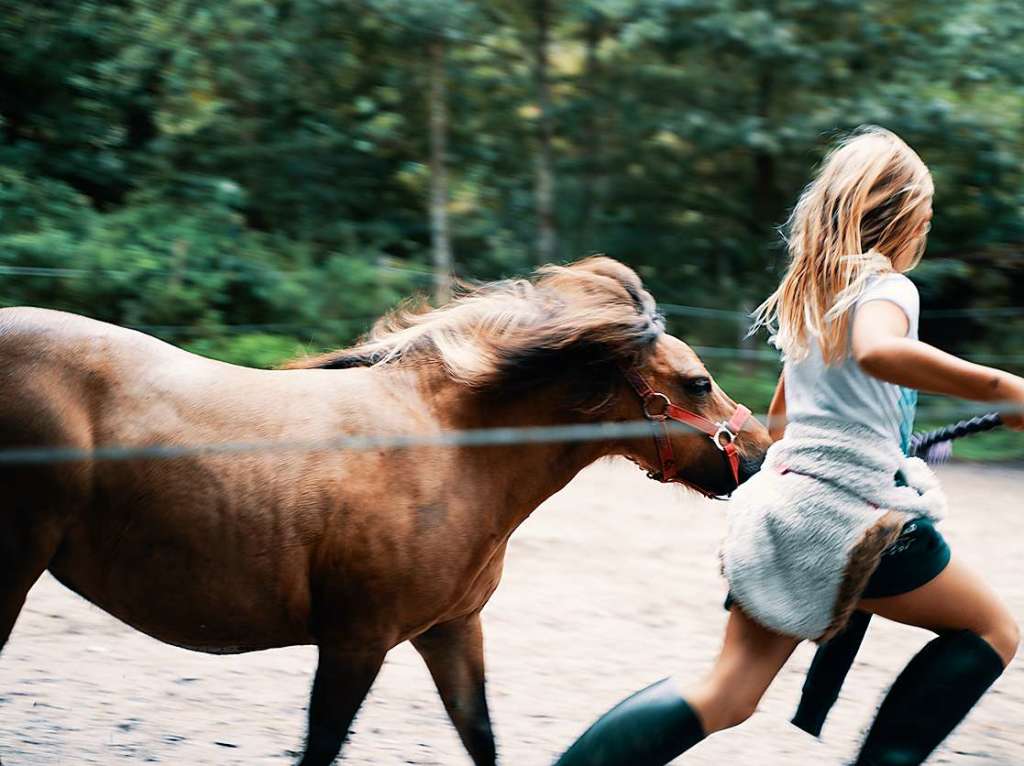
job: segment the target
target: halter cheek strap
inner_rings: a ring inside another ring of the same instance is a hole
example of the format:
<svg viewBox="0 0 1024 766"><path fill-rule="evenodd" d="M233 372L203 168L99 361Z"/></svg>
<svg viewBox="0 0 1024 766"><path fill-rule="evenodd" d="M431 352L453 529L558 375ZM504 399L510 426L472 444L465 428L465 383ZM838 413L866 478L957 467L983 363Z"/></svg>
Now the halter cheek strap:
<svg viewBox="0 0 1024 766"><path fill-rule="evenodd" d="M751 410L740 404L727 421L714 422L703 416L674 404L668 396L653 389L644 377L633 368L623 369L625 377L641 399L644 416L652 423L652 432L660 462L660 472L649 472L650 477L659 481L683 483L708 497L717 497L717 495L681 477L666 423L670 420L686 424L707 435L723 454L729 466L735 485L739 486L739 454L735 444L736 438L751 416Z"/></svg>

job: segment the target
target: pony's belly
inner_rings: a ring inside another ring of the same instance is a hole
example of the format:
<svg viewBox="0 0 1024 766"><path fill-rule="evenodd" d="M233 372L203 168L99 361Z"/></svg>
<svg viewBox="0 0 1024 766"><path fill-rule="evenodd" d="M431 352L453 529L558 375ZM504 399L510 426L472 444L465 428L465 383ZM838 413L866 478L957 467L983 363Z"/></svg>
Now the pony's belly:
<svg viewBox="0 0 1024 766"><path fill-rule="evenodd" d="M67 545L50 565L50 572L64 585L126 624L165 643L192 650L220 654L231 654L284 646L314 643L309 631L308 591L299 582L294 588L255 573L249 578L238 570L227 572L213 568L189 574L162 566L158 558L151 567L134 560L129 567L118 561L103 562L99 556L79 555L86 552Z"/></svg>

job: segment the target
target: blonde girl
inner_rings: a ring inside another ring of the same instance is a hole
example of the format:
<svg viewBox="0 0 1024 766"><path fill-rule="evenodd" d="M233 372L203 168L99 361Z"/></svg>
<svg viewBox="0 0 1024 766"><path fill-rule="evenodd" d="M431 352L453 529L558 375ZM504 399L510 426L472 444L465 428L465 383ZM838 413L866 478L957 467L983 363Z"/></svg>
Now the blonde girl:
<svg viewBox="0 0 1024 766"><path fill-rule="evenodd" d="M858 131L835 147L799 200L788 225L789 268L778 289L759 307L758 322L771 328L786 363L771 407L773 443L761 471L734 493L721 563L730 587L729 615L722 650L710 674L688 687L667 678L630 697L597 721L558 761L559 766L653 766L667 763L708 735L745 721L801 639L825 640L842 630L853 610L860 609L938 634L905 668L890 689L855 761L855 766L912 766L922 763L977 702L1016 653L1020 631L1004 604L979 576L955 556L935 526L946 504L934 475L919 461L902 456L912 427L917 390L979 401L1009 403L1003 419L1009 427L1024 431L1024 378L955 357L917 340L919 301L915 285L904 275L921 260L932 215L933 179L919 156L891 131L873 127Z"/></svg>

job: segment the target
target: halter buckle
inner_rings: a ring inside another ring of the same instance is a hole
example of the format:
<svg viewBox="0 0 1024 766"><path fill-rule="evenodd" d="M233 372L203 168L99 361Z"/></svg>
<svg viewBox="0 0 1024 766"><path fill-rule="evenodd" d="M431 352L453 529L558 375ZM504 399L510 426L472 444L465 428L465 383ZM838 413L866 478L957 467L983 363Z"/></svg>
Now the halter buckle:
<svg viewBox="0 0 1024 766"><path fill-rule="evenodd" d="M732 444L736 439L736 435L729 427L727 423L721 422L716 424L717 428L716 432L709 437L720 451L725 452L728 446ZM721 439L722 436L728 437L724 443Z"/></svg>
<svg viewBox="0 0 1024 766"><path fill-rule="evenodd" d="M655 421L664 421L668 419L668 414L671 403L670 399L664 394L659 392L650 392L645 394L642 401L643 413L647 419ZM652 412L650 405L654 401L659 402L660 411Z"/></svg>

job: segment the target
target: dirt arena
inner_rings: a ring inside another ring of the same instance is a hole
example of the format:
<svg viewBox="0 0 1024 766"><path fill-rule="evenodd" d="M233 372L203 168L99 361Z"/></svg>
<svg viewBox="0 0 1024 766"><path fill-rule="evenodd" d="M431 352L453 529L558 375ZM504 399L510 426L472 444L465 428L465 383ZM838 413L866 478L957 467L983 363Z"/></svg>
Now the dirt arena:
<svg viewBox="0 0 1024 766"><path fill-rule="evenodd" d="M490 700L502 764L517 766L547 765L597 715L626 694L669 673L695 679L714 658L725 616L715 550L724 525L722 506L649 481L630 464L614 462L593 466L536 512L512 539L503 583L485 612ZM206 656L165 646L124 626L46 577L36 586L0 662L0 758L5 766L135 763L289 765L301 743L307 694L315 659L313 648L297 648L230 657ZM921 631L876 621L820 742L787 724L813 648L803 645L767 695L759 713L741 727L710 738L678 761L685 764L773 766L847 764L886 686L928 637ZM342 764L469 765L416 653L404 645L392 653L356 722ZM1004 595L1019 620L1024 618L1024 469L955 464L940 470L955 509L943 528L955 551L985 573ZM971 766L1018 766L1024 763L1024 661L1018 661L929 763Z"/></svg>

